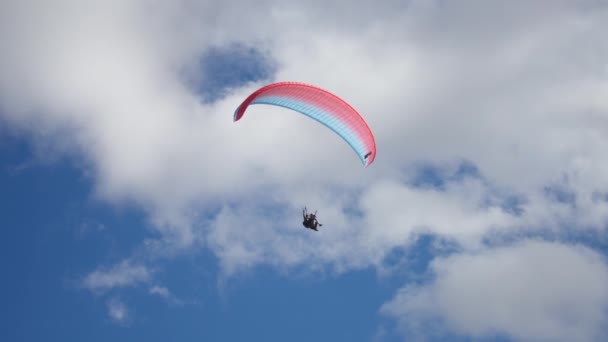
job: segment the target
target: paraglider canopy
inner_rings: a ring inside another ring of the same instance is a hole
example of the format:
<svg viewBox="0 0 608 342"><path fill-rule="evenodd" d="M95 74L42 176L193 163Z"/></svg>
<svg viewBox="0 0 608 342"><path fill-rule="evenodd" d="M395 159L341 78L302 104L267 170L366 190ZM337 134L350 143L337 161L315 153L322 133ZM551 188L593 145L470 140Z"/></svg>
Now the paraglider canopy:
<svg viewBox="0 0 608 342"><path fill-rule="evenodd" d="M369 166L375 160L376 152L376 146L374 137L368 125L359 113L345 101L328 91L312 85L296 82L280 82L264 86L247 97L234 112L234 121L238 121L243 117L248 106L252 104L264 104L284 107L303 114L319 122L332 130L345 140L358 155L365 167Z"/></svg>

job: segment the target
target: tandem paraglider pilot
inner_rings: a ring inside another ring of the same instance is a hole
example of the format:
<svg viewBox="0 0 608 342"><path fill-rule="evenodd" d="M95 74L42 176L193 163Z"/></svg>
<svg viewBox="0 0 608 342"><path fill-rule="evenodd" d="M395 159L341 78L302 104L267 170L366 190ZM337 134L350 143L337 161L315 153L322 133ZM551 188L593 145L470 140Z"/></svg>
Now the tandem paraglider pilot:
<svg viewBox="0 0 608 342"><path fill-rule="evenodd" d="M318 227L323 226L318 221L316 217L316 210L314 214L310 213L311 214L307 213L307 209L306 206L303 210L303 223L304 227L317 231L318 231Z"/></svg>

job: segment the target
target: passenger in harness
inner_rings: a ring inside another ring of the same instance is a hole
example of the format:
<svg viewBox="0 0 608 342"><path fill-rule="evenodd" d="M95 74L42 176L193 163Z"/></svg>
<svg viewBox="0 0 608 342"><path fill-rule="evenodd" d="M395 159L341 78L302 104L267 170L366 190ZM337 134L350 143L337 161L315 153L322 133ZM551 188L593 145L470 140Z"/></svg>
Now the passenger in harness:
<svg viewBox="0 0 608 342"><path fill-rule="evenodd" d="M318 221L316 217L316 210L314 214L310 213L311 214L307 213L307 209L306 206L303 210L303 223L304 227L317 231L318 231L318 227L323 226Z"/></svg>

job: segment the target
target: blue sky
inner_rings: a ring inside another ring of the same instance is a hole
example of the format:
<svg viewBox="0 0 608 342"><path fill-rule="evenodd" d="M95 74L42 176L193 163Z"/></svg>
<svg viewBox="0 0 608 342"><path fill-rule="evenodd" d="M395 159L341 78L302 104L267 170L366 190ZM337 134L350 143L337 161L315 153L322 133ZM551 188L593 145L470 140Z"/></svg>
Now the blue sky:
<svg viewBox="0 0 608 342"><path fill-rule="evenodd" d="M402 1L374 2L268 1L263 7L246 1L220 2L201 0L160 3L147 0L90 2L21 0L0 4L0 184L1 270L0 340L12 341L374 341L605 341L608 337L608 203L607 114L608 7L603 2ZM348 145L320 124L280 107L253 105L244 119L234 124L232 114L242 100L257 88L275 81L305 81L335 92L359 110L374 132L379 152L373 165L364 169ZM323 229L316 233L301 227L301 207L318 210Z"/></svg>

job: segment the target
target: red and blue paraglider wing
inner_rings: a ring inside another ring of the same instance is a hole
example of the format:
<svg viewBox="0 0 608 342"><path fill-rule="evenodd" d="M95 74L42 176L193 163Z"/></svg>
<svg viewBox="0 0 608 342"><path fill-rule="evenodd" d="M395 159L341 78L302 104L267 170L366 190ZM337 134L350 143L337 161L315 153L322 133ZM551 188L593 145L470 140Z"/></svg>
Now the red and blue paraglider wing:
<svg viewBox="0 0 608 342"><path fill-rule="evenodd" d="M241 120L248 106L252 104L264 104L284 107L301 113L321 123L332 130L345 140L357 154L366 167L374 161L376 154L376 146L374 137L368 125L357 111L349 104L337 96L316 86L295 82L281 82L262 87L247 97L234 113L234 121Z"/></svg>

